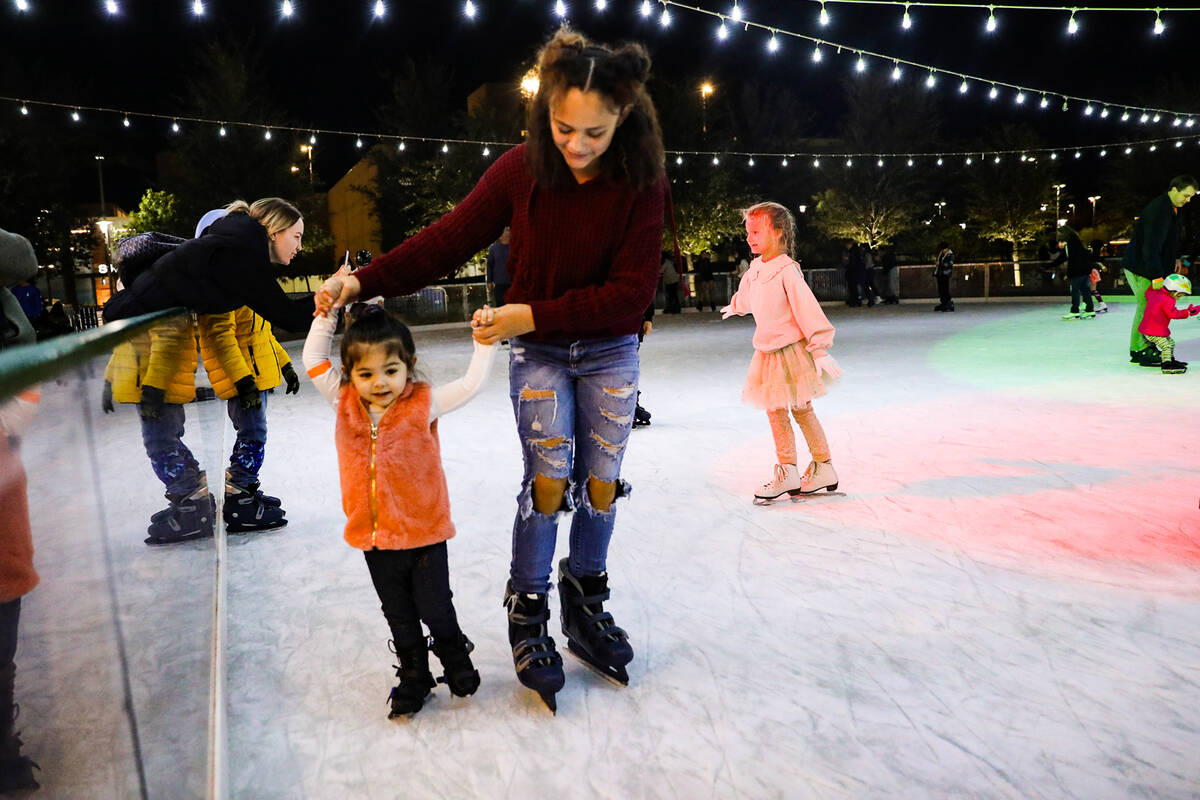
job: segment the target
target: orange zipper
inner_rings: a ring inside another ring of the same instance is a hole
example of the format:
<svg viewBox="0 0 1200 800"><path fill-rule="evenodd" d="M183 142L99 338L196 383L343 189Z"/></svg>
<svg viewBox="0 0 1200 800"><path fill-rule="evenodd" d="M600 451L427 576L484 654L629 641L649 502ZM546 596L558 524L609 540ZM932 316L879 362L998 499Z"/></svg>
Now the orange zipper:
<svg viewBox="0 0 1200 800"><path fill-rule="evenodd" d="M376 545L378 525L376 493L376 444L378 432L378 426L371 421L371 445L369 479L370 494L369 501L371 514L372 528L371 545L373 549Z"/></svg>

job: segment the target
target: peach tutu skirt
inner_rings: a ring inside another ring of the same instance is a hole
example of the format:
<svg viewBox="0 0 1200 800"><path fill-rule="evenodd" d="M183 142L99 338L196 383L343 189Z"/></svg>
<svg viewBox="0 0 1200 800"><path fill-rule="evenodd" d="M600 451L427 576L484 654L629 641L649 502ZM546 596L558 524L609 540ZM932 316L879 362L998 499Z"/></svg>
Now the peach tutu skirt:
<svg viewBox="0 0 1200 800"><path fill-rule="evenodd" d="M764 410L802 407L814 398L824 395L827 391L811 355L800 342L768 353L755 351L749 367L742 394L742 402Z"/></svg>

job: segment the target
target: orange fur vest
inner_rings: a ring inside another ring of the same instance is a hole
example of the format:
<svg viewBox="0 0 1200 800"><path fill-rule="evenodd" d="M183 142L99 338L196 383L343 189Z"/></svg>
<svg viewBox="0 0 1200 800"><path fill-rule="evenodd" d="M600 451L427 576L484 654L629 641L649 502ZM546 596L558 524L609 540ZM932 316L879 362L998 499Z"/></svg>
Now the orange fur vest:
<svg viewBox="0 0 1200 800"><path fill-rule="evenodd" d="M416 548L444 541L456 534L450 516L447 485L441 461L436 421L428 422L432 396L430 384L416 381L407 395L394 401L374 428L367 411L352 383L344 386L338 400L335 438L338 454L343 507L348 519L343 536L349 545L362 550L381 549L392 550Z"/></svg>

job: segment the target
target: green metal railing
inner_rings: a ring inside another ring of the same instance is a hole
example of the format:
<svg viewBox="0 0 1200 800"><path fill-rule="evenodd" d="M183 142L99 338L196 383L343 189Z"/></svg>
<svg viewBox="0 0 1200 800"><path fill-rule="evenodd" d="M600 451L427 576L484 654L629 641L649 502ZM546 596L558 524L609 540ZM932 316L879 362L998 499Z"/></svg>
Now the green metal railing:
<svg viewBox="0 0 1200 800"><path fill-rule="evenodd" d="M0 353L0 403L26 388L55 378L70 368L78 366L98 356L110 353L115 347L166 319L190 312L183 308L172 308L106 324L96 328L51 339L34 345L11 348Z"/></svg>

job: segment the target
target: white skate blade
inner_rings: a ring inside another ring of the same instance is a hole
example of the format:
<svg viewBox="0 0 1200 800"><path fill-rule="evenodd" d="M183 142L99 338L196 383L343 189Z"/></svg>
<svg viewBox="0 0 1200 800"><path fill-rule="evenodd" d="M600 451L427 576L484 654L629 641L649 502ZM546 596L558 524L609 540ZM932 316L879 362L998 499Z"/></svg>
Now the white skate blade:
<svg viewBox="0 0 1200 800"><path fill-rule="evenodd" d="M568 639L567 651L578 661L589 669L615 685L627 688L629 679L626 667L606 666L596 664L581 652L575 649L572 642Z"/></svg>

